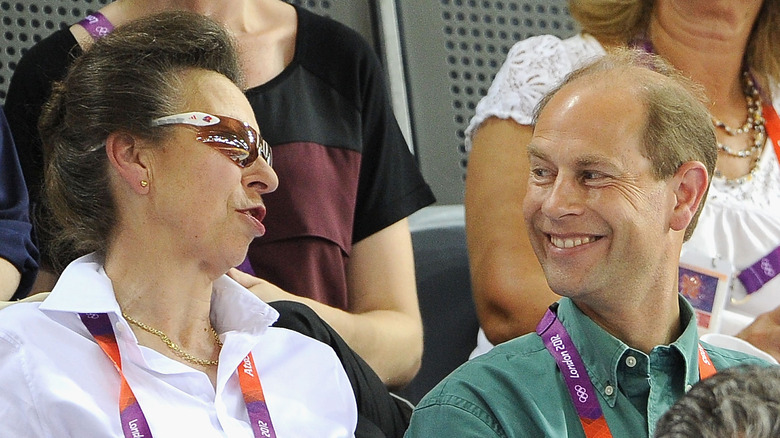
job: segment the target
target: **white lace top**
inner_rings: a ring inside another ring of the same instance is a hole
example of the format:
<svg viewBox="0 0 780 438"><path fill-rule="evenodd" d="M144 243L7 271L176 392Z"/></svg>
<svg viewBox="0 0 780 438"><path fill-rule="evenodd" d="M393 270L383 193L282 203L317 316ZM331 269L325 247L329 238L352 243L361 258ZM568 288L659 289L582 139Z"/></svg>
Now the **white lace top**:
<svg viewBox="0 0 780 438"><path fill-rule="evenodd" d="M767 142L759 159L757 172L752 179L741 184L731 184L722 179L714 179L694 235L683 247L683 256L690 252L700 253L704 258L724 260L732 276L726 310L722 312L720 333L735 334L751 322L754 317L780 305L780 276L776 277L742 303L733 303L745 297L744 288L736 277L738 273L780 245L780 167L771 143ZM548 35L529 38L515 43L485 97L477 104L476 113L466 131L466 146L470 150L472 136L481 123L489 117L510 118L523 125L530 125L534 108L542 96L574 69L606 53L601 45L591 36L582 34L564 40ZM780 96L780 88L775 84L772 96ZM780 106L780 100L776 97L773 102L776 109Z"/></svg>

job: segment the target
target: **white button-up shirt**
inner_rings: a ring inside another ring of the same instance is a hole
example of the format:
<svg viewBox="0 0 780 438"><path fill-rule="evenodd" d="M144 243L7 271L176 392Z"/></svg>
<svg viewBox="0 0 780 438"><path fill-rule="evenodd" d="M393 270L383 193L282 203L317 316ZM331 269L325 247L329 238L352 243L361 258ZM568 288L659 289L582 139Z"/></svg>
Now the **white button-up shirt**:
<svg viewBox="0 0 780 438"><path fill-rule="evenodd" d="M253 437L236 370L251 349L277 437L353 437L357 419L357 407L350 383L336 355L329 346L293 331L271 326L278 317L277 312L230 278L224 276L215 281L211 307L211 319L224 344L220 353L216 389L206 374L140 345L121 313L110 281L96 257L89 255L72 262L63 273L49 297L41 303L19 303L0 311L0 436L48 437L59 436L90 437L122 437L119 413L120 376L112 363L81 322L78 313L107 313L112 321L121 354L123 372L141 407L155 437Z"/></svg>

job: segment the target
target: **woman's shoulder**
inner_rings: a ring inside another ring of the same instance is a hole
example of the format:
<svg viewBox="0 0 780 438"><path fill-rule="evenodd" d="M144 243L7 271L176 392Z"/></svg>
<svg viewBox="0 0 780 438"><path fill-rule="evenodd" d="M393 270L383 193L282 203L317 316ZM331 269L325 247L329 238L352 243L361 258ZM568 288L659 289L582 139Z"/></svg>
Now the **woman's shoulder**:
<svg viewBox="0 0 780 438"><path fill-rule="evenodd" d="M21 59L16 70L23 70L30 69L33 71L42 69L48 73L52 71L60 71L64 72L71 61L81 54L81 49L72 33L67 29L60 29L40 41L29 49Z"/></svg>
<svg viewBox="0 0 780 438"><path fill-rule="evenodd" d="M596 39L586 34L578 34L571 37L564 39L551 35L543 35L532 37L519 41L513 45L508 54L502 70L508 70L516 75L521 74L528 78L542 74L541 80L548 78L552 80L559 80L578 67L604 54L604 49Z"/></svg>
<svg viewBox="0 0 780 438"><path fill-rule="evenodd" d="M18 346L24 343L29 334L34 334L38 333L43 320L43 314L39 309L42 299L48 294L38 294L19 301L0 302L0 339L9 344L13 344ZM31 331L31 327L37 328Z"/></svg>
<svg viewBox="0 0 780 438"><path fill-rule="evenodd" d="M478 104L475 115L466 132L468 138L484 120L490 117L514 120L521 125L530 125L534 108L546 93L561 81L566 75L580 66L601 56L605 53L604 49L596 39L586 34L578 34L566 39L562 39L552 35L542 35L528 38L515 43L508 53L505 61L497 73L487 93Z"/></svg>

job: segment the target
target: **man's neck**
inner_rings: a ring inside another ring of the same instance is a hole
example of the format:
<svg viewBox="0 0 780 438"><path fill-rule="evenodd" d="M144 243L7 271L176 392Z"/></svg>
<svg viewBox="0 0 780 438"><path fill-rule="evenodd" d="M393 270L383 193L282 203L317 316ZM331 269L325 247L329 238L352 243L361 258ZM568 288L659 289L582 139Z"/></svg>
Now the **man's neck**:
<svg viewBox="0 0 780 438"><path fill-rule="evenodd" d="M648 302L627 306L623 303L617 306L611 305L585 303L580 300L573 299L574 304L587 316L603 329L629 346L649 354L652 349L659 345L667 345L677 340L682 333L683 327L681 320L678 294L665 294L662 300L654 299L652 303Z"/></svg>

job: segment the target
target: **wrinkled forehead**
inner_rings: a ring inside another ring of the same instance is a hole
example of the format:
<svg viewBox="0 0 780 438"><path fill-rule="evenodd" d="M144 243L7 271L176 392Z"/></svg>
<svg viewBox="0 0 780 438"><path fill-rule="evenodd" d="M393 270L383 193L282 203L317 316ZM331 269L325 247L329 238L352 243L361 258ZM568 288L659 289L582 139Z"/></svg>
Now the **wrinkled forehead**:
<svg viewBox="0 0 780 438"><path fill-rule="evenodd" d="M630 85L622 87L617 83L610 86L608 80L600 78L596 81L584 78L563 86L551 99L539 115L534 130L532 140L545 140L564 145L574 141L584 144L591 144L595 147L613 144L627 144L640 145L646 124L647 112L645 106Z"/></svg>

